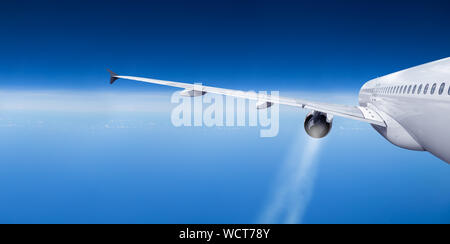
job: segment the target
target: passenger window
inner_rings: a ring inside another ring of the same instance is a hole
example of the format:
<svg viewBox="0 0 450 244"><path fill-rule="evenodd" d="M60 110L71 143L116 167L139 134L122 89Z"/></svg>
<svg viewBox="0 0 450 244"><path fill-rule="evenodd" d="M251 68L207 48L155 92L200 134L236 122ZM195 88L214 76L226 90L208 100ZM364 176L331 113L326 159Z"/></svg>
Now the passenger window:
<svg viewBox="0 0 450 244"><path fill-rule="evenodd" d="M443 95L442 94L445 88L445 83L442 83L440 86L439 91L439 95Z"/></svg>
<svg viewBox="0 0 450 244"><path fill-rule="evenodd" d="M407 92L409 95L412 87L412 86L411 84L408 88Z"/></svg>
<svg viewBox="0 0 450 244"><path fill-rule="evenodd" d="M414 85L412 92L412 94L416 94L415 93L417 86L418 85Z"/></svg>
<svg viewBox="0 0 450 244"><path fill-rule="evenodd" d="M429 87L429 84L426 84L424 88L424 94L428 94L427 93Z"/></svg>
<svg viewBox="0 0 450 244"><path fill-rule="evenodd" d="M422 84L420 84L418 88L417 94L420 94L422 89Z"/></svg>
<svg viewBox="0 0 450 244"><path fill-rule="evenodd" d="M403 90L403 94L406 94L407 88L407 86L405 85Z"/></svg>
<svg viewBox="0 0 450 244"><path fill-rule="evenodd" d="M436 89L437 84L435 82L432 86L431 91L430 89L430 94L433 95Z"/></svg>

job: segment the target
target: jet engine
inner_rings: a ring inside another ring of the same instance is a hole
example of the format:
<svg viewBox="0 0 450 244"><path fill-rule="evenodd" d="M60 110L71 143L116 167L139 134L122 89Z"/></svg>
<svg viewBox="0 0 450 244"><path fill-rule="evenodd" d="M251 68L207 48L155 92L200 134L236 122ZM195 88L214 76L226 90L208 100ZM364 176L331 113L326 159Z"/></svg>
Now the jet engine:
<svg viewBox="0 0 450 244"><path fill-rule="evenodd" d="M314 111L312 111L306 116L304 124L305 131L306 131L308 135L314 138L322 138L326 136L328 134L332 127L332 116L330 116L325 113Z"/></svg>

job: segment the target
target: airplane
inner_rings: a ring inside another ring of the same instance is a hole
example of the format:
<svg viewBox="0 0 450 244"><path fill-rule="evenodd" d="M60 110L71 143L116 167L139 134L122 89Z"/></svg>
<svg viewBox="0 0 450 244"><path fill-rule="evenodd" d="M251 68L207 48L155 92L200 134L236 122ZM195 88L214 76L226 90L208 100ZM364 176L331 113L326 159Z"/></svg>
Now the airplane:
<svg viewBox="0 0 450 244"><path fill-rule="evenodd" d="M182 88L181 95L190 97L201 96L207 93L219 94L241 98L257 100L259 109L270 108L274 103L302 108L310 111L306 116L304 123L304 128L307 134L314 138L324 138L332 128L333 116L339 116L369 123L375 130L391 143L402 148L418 151L427 151L450 165L450 57L400 71L368 81L361 87L358 98L359 106L353 106L325 103L292 98L279 97L242 91L205 86L200 86L193 84L130 76L119 75L109 70L111 85L118 79L125 79Z"/></svg>

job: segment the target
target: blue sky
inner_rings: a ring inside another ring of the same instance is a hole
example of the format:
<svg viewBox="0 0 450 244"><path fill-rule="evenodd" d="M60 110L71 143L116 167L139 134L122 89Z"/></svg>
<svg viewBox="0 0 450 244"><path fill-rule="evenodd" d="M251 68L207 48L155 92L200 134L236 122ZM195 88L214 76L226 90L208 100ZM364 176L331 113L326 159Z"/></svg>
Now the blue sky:
<svg viewBox="0 0 450 244"><path fill-rule="evenodd" d="M336 117L332 132L315 146L302 130L305 111L282 107L280 117L280 134L273 138L259 138L259 127L208 128L173 127L170 120L172 88L122 81L109 85L107 67L120 74L146 76L178 81L195 82L227 88L262 90L280 90L281 95L355 105L359 88L367 80L419 64L450 56L450 4L446 1L376 1L372 2L334 1L203 1L65 1L15 2L1 3L0 14L0 98L0 150L2 157L0 165L0 223L256 223L263 222L284 223L291 219L301 223L450 223L450 167L428 153L403 150L386 141L367 124ZM302 160L309 157L314 164L308 182L296 181L296 175L284 175L292 167L301 173L305 166ZM305 148L316 148L310 155ZM269 219L270 211L278 213Z"/></svg>
<svg viewBox="0 0 450 244"><path fill-rule="evenodd" d="M51 1L29 2L31 1L2 3L0 28L4 34L0 40L0 76L9 81L0 83L1 87L43 88L106 89L103 82L106 66L118 73L151 76L175 80L213 82L218 85L236 88L255 89L351 89L356 92L364 81L398 70L449 56L450 48L448 1L320 1L315 2L285 1L137 1L131 2L125 1ZM138 89L142 86L130 83L129 87Z"/></svg>

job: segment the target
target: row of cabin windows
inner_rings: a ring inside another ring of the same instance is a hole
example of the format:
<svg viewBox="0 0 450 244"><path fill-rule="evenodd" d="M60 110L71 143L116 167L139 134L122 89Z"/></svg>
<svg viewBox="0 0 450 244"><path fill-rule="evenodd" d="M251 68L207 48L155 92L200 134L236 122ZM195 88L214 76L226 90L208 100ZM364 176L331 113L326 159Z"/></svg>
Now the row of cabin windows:
<svg viewBox="0 0 450 244"><path fill-rule="evenodd" d="M393 86L381 88L379 88L363 89L367 92L375 93L388 94L422 94L426 95L429 90L429 94L432 95L436 93L437 83L435 83L431 85L431 89L429 84L426 84L424 87L423 84L417 85L411 85ZM445 89L446 85L445 83L441 83L437 92L437 94L442 95ZM449 86L447 92L449 96L450 94L450 86Z"/></svg>

